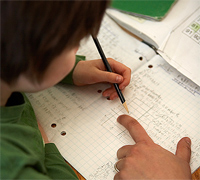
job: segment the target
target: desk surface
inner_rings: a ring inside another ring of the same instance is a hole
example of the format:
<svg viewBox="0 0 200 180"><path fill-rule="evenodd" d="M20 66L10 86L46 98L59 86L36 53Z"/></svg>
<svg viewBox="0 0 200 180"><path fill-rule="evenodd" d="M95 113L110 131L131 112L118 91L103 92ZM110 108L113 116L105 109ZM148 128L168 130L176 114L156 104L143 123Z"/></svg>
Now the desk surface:
<svg viewBox="0 0 200 180"><path fill-rule="evenodd" d="M192 175L192 180L200 180L200 166Z"/></svg>
<svg viewBox="0 0 200 180"><path fill-rule="evenodd" d="M192 180L200 180L200 166L192 175ZM85 178L77 171L68 163L73 169L78 177L79 179L80 180L85 180Z"/></svg>

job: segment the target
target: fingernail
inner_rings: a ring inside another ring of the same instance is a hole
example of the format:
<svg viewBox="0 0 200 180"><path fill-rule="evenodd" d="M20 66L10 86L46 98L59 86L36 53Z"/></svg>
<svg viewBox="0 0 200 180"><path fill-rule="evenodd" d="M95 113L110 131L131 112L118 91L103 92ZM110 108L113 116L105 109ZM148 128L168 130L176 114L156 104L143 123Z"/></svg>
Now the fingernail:
<svg viewBox="0 0 200 180"><path fill-rule="evenodd" d="M117 123L118 121L121 125L120 121L121 123L121 115L117 118Z"/></svg>
<svg viewBox="0 0 200 180"><path fill-rule="evenodd" d="M185 138L186 143L191 146L191 142L190 138L186 137L188 138Z"/></svg>
<svg viewBox="0 0 200 180"><path fill-rule="evenodd" d="M121 76L117 76L116 79L117 82L121 82L122 81L122 77Z"/></svg>
<svg viewBox="0 0 200 180"><path fill-rule="evenodd" d="M123 90L125 87L126 86L122 86L121 90Z"/></svg>

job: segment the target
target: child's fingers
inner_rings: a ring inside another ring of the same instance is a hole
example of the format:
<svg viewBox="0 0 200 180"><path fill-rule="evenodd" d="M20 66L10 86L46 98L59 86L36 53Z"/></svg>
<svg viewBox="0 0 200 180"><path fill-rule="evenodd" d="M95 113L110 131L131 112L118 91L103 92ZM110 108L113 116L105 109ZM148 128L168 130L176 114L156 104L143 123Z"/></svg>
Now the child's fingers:
<svg viewBox="0 0 200 180"><path fill-rule="evenodd" d="M117 94L116 90L113 85L111 87L105 90L102 94L104 97L109 97L110 100L114 100L114 99L118 98L118 94ZM123 94L123 89L122 92Z"/></svg>
<svg viewBox="0 0 200 180"><path fill-rule="evenodd" d="M123 76L123 82L120 84L119 85L120 89L122 89L127 86L130 82L131 76L131 69L126 66L125 65L114 60L110 58L108 58L108 60L112 69L114 70L112 71L116 73L117 74L121 74L119 75Z"/></svg>

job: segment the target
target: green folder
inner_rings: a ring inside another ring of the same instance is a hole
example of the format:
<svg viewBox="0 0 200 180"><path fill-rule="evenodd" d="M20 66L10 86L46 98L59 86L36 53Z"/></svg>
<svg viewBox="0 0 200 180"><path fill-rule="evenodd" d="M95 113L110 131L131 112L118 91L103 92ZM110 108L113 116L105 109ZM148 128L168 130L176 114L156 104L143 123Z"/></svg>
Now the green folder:
<svg viewBox="0 0 200 180"><path fill-rule="evenodd" d="M143 18L148 19L159 21L163 19L167 14L170 9L174 4L177 1L175 0L113 0L111 4L111 8L117 9L125 13L135 16Z"/></svg>

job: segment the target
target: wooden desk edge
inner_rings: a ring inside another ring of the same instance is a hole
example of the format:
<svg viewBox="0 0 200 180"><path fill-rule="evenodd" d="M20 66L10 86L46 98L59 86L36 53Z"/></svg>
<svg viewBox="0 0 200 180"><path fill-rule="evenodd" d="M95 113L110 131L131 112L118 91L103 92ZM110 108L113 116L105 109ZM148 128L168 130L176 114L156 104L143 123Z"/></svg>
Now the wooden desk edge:
<svg viewBox="0 0 200 180"><path fill-rule="evenodd" d="M192 180L200 180L200 166L192 175Z"/></svg>

